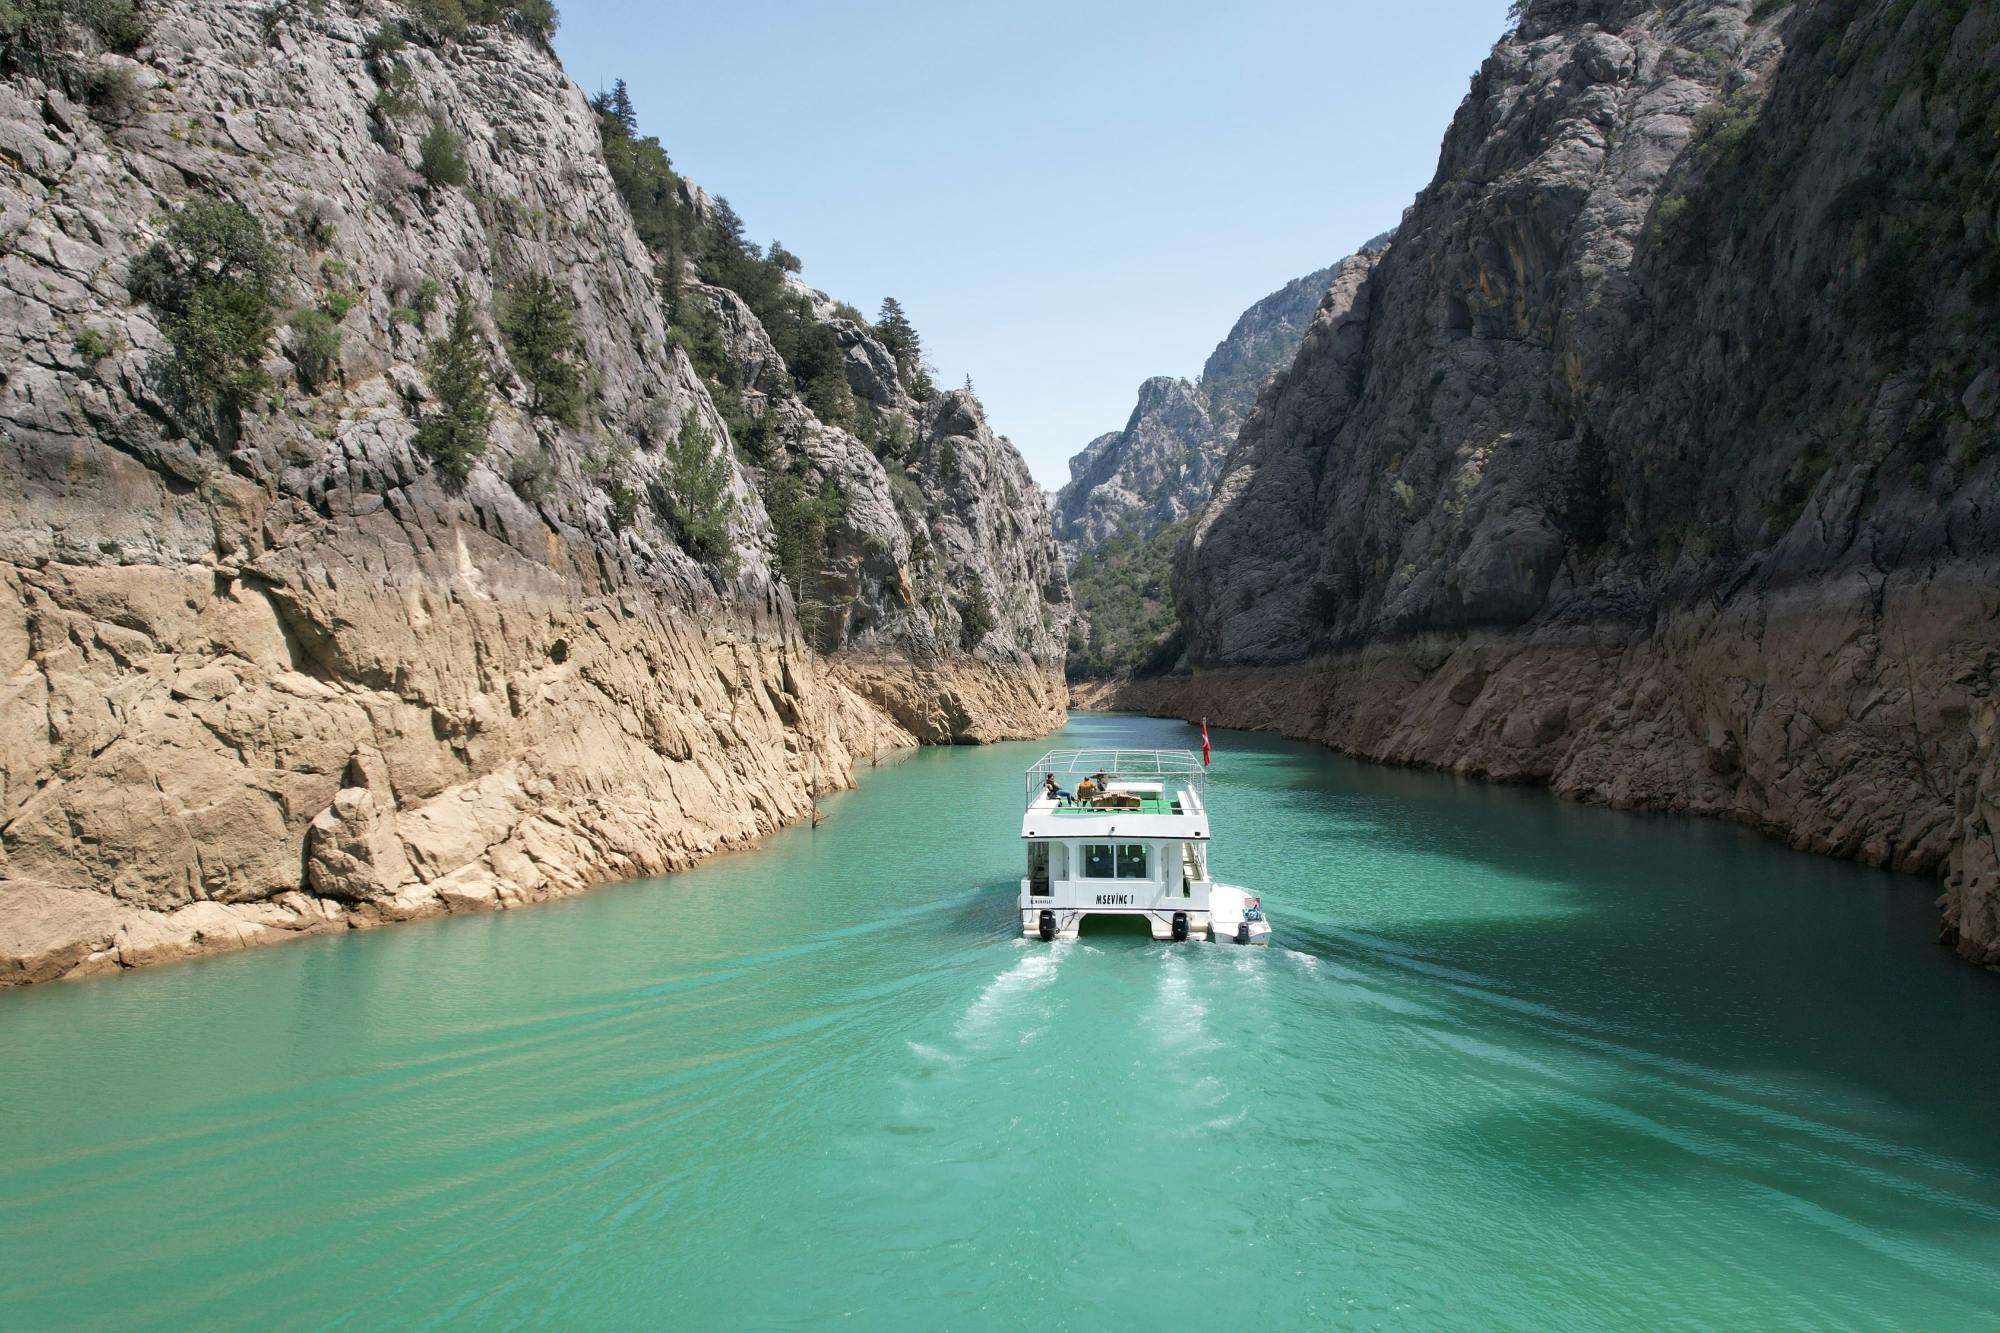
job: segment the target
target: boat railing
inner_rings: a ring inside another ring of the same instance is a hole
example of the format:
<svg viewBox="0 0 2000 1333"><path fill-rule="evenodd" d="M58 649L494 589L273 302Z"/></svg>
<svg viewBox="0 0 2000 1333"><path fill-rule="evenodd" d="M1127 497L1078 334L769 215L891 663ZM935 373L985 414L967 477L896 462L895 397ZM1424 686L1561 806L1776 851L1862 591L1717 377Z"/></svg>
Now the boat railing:
<svg viewBox="0 0 2000 1333"><path fill-rule="evenodd" d="M1159 784L1164 796L1177 789L1191 794L1197 807L1205 808L1206 771L1197 754L1183 750L1139 750L1083 749L1049 751L1024 771L1026 803L1030 807L1043 797L1047 779L1053 776L1059 788L1073 794L1079 781L1101 772L1113 783Z"/></svg>

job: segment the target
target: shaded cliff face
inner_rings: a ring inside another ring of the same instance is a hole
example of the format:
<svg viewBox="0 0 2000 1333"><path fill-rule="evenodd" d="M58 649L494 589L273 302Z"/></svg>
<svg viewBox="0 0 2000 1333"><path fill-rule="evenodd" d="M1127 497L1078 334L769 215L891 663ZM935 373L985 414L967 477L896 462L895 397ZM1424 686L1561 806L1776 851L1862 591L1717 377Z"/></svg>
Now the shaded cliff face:
<svg viewBox="0 0 2000 1333"><path fill-rule="evenodd" d="M736 461L726 416L667 330L655 265L605 167L594 115L539 41L499 27L379 54L388 7L329 13L189 1L146 8L153 29L125 56L82 45L62 68L17 68L0 89L0 150L9 160L0 270L12 311L0 343L0 984L76 975L320 930L554 897L602 880L670 869L799 817L862 756L914 738L816 651L772 565L776 539L754 468ZM949 398L919 414L918 448L957 453L979 495L944 490L942 462L912 486L948 585L987 587L992 623L925 660L906 711L937 739L1039 730L1062 712L1048 656L1060 639L1062 584L1019 459ZM242 378L259 386L224 413L169 384L167 314L134 291L143 256L203 196L239 204L275 245L275 330ZM451 483L416 431L447 415L437 355L460 296L495 374L489 446ZM494 325L538 276L573 314L582 403L566 417L540 400L533 346ZM727 517L705 543L691 538L677 441L690 441ZM1004 513L1007 477L1022 479L1020 514ZM89 107L64 90L113 88Z"/></svg>
<svg viewBox="0 0 2000 1333"><path fill-rule="evenodd" d="M1591 800L1731 814L1811 848L1948 876L1945 917L1968 957L2000 960L1993 847L1996 510L2000 383L2000 194L1991 171L2000 14L1975 4L1564 3L1534 3L1481 69L1445 140L1438 171L1380 257L1346 264L1293 365L1264 392L1178 558L1174 588L1198 676L1158 688L1153 704L1272 724L1372 756L1552 785Z"/></svg>

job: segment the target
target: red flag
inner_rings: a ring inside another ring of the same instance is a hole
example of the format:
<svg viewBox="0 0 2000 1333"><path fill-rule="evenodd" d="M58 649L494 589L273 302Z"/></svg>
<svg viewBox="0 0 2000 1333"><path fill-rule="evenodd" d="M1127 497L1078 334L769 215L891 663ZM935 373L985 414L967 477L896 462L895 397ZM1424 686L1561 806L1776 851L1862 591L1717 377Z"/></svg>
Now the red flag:
<svg viewBox="0 0 2000 1333"><path fill-rule="evenodd" d="M1202 761L1205 767L1209 766L1211 761L1211 748L1205 716L1201 721L1202 735Z"/></svg>

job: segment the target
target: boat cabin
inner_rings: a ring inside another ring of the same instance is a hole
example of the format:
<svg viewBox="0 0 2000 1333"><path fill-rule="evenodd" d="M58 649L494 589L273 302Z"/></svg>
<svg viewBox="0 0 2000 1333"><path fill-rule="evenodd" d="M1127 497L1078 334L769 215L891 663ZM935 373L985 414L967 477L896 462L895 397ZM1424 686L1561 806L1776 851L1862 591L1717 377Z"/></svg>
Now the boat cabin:
<svg viewBox="0 0 2000 1333"><path fill-rule="evenodd" d="M1143 920L1155 940L1208 939L1212 888L1207 866L1209 823L1205 802L1205 771L1196 755L1188 751L1068 750L1049 752L1026 770L1023 829L1027 863L1020 896L1023 935L1073 940L1086 922L1105 917Z"/></svg>

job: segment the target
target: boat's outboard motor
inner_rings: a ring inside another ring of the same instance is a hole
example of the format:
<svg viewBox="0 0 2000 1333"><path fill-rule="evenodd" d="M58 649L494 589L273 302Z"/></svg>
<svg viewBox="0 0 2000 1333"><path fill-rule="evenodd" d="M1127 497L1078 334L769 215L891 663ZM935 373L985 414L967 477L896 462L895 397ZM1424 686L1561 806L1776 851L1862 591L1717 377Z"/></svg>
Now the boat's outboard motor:
<svg viewBox="0 0 2000 1333"><path fill-rule="evenodd" d="M1248 945L1250 937L1250 923L1246 920L1241 920L1236 929L1235 942L1241 945Z"/></svg>
<svg viewBox="0 0 2000 1333"><path fill-rule="evenodd" d="M1039 935L1041 940L1045 942L1053 941L1056 934L1056 924L1054 915L1051 910L1045 909L1040 912L1039 921Z"/></svg>
<svg viewBox="0 0 2000 1333"><path fill-rule="evenodd" d="M1176 942L1185 942L1189 935L1189 920L1186 912L1178 911L1173 914L1172 923L1172 939Z"/></svg>

